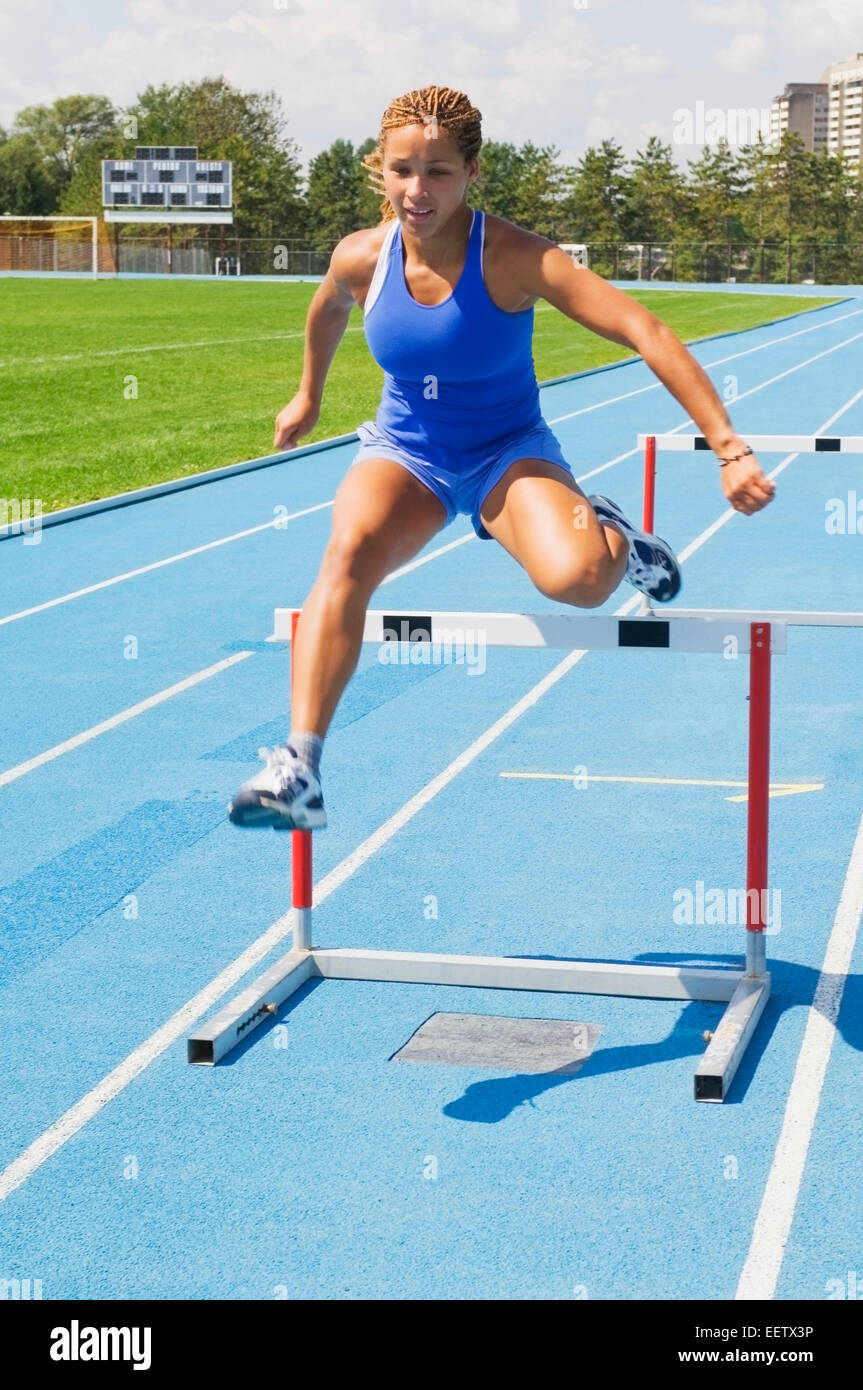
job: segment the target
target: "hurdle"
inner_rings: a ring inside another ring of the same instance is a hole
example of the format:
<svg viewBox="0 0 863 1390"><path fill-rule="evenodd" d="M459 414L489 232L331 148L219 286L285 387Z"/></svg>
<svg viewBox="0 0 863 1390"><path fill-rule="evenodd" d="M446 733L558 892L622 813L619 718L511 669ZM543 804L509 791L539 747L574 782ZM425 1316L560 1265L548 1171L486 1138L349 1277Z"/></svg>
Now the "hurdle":
<svg viewBox="0 0 863 1390"><path fill-rule="evenodd" d="M643 531L654 533L655 513L656 455L658 449L674 452L711 452L711 447L705 437L699 434L664 433L660 434L637 434L637 445L644 446ZM828 453L863 454L863 436L748 435L746 441L755 453L792 453L811 454Z"/></svg>
<svg viewBox="0 0 863 1390"><path fill-rule="evenodd" d="M378 645L389 661L395 644L411 661L458 648L474 632L489 646L575 650L642 650L729 655L749 655L749 737L746 875L747 918L744 955L740 968L515 958L315 946L312 939L312 832L292 830L292 882L293 936L291 949L187 1040L188 1063L213 1066L307 982L318 978L450 985L515 990L722 1002L727 1006L694 1073L694 1094L696 1101L723 1102L771 992L760 908L767 886L771 658L786 651L786 624L780 620L768 622L743 612L730 617L722 613L623 617L577 612L538 614L381 611L367 611L362 641ZM278 608L271 641L292 644L300 609Z"/></svg>

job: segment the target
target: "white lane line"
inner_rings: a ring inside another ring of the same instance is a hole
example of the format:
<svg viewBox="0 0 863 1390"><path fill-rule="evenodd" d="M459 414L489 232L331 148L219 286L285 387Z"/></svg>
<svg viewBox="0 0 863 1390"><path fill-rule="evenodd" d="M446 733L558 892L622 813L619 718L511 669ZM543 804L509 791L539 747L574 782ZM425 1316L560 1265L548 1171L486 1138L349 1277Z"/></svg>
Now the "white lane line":
<svg viewBox="0 0 863 1390"><path fill-rule="evenodd" d="M65 603L75 599L204 552L277 526L284 527L288 522L332 506L333 498L325 502L274 520L219 539L80 589L59 597L0 618L0 626L4 625ZM392 579L435 558L441 554L476 537L471 533L432 552L388 576Z"/></svg>
<svg viewBox="0 0 863 1390"><path fill-rule="evenodd" d="M212 339L162 344L129 346L124 348L38 356L0 361L0 368L48 364L124 356L165 351L178 351L247 344L292 339L304 339L305 330L216 340ZM362 326L347 327L346 332L362 332Z"/></svg>
<svg viewBox="0 0 863 1390"><path fill-rule="evenodd" d="M292 930L293 914L291 910L270 926L254 943L73 1106L0 1173L0 1201L10 1194L175 1041ZM406 809L412 805L414 815L471 761L470 752L476 747L475 757L588 653L573 651L476 741L318 884L313 901L319 903L340 885L407 822ZM730 509L689 544L679 558L694 554L735 513ZM614 612L620 617L640 606L642 596L637 594ZM858 398L862 390L826 423L824 430ZM775 472L781 471L795 456L791 455ZM383 836L387 827L391 827L389 835Z"/></svg>
<svg viewBox="0 0 863 1390"><path fill-rule="evenodd" d="M678 554L678 562L682 564L702 544L737 514L733 508L729 508L726 512L722 513L698 538ZM863 396L863 388L861 388L826 421L815 430L814 434L821 434L827 430ZM796 459L801 456L797 453L790 453L766 476L774 480Z"/></svg>
<svg viewBox="0 0 863 1390"><path fill-rule="evenodd" d="M776 345L860 315L863 310L854 310L830 320L826 320L772 339L766 342L701 365L705 371L766 349ZM657 380L644 386L601 401L578 410L561 415L547 421L551 425L580 416L636 396L659 389L664 384ZM636 356L626 361L636 364L644 359ZM692 343L689 348L698 347L698 343Z"/></svg>
<svg viewBox="0 0 863 1390"><path fill-rule="evenodd" d="M171 1045L188 1032L191 1026L292 931L294 917L292 909L281 916L250 946L21 1153L0 1174L0 1201L10 1194ZM574 650L559 663L470 746L374 832L316 885L312 901L316 906L340 886L421 809L588 653L583 650ZM642 596L637 593L614 611L616 616L623 616L640 606ZM710 526L690 544L689 553L694 553L714 532Z"/></svg>
<svg viewBox="0 0 863 1390"><path fill-rule="evenodd" d="M735 406L739 402L837 350L848 345L863 336L861 332L828 348L739 394L734 401ZM579 483L605 471L616 464L641 452L640 447L632 449L580 476L576 479ZM693 422L690 416L683 421L666 433L677 433ZM833 419L849 407L844 406ZM827 427L822 425L816 433L823 431Z"/></svg>
<svg viewBox="0 0 863 1390"><path fill-rule="evenodd" d="M863 910L863 822L861 818L833 925L807 1021L784 1114L783 1123L735 1296L737 1300L773 1300L794 1216L832 1048L837 1031L836 1026Z"/></svg>
<svg viewBox="0 0 863 1390"><path fill-rule="evenodd" d="M312 513L333 504L331 500L279 519L242 531L111 578L80 589L45 602L0 618L0 627L148 572L193 556L213 548L244 538L280 524L284 526L286 522ZM863 335L856 335L759 384L735 398L742 400L774 383L790 373L808 365L831 352ZM636 446L592 470L578 476L575 481L582 483L640 452ZM666 432L675 433L693 423L691 417L687 417L677 426ZM600 404L612 404L639 391L609 398ZM656 389L663 384L658 381L640 391ZM551 424L570 417L563 416L547 422ZM736 357L761 348L747 350ZM730 357L721 361L731 361L734 357ZM799 332L813 331L807 329Z"/></svg>
<svg viewBox="0 0 863 1390"><path fill-rule="evenodd" d="M267 522L173 555L127 572L112 577L23 610L0 617L0 627L5 625L139 576L177 562L275 527L284 528L288 522L332 506L332 499L290 514L286 517L281 516Z"/></svg>
<svg viewBox="0 0 863 1390"><path fill-rule="evenodd" d="M0 774L0 789L32 771L61 756L80 747L106 732L163 703L178 694L188 690L251 656L253 652L245 650L202 670L114 715L82 732L5 771Z"/></svg>
<svg viewBox="0 0 863 1390"><path fill-rule="evenodd" d="M221 339L211 339L162 344L136 345L115 349L90 351L62 354L50 354L9 359L0 362L0 368L48 364L105 358L163 351L178 351L274 341L305 338L305 329L297 331ZM808 332L853 315L844 314L833 319L773 340L746 351L758 351L804 332ZM364 332L362 325L349 325L344 332ZM554 305L535 306L549 312ZM752 329L742 331L753 331L760 327L767 327L771 325L753 325ZM654 389L650 387L641 389Z"/></svg>
<svg viewBox="0 0 863 1390"><path fill-rule="evenodd" d="M0 1202L7 1197L169 1047L288 935L293 926L293 910L282 915L250 946L21 1153L0 1174ZM317 905L341 885L461 771L587 654L584 650L572 652L448 766L329 873L316 887L312 901ZM734 512L730 509L690 543L684 554L694 554ZM641 594L636 594L614 612L621 617L641 605Z"/></svg>
<svg viewBox="0 0 863 1390"><path fill-rule="evenodd" d="M128 709L15 767L0 774L0 788L25 774L147 710L217 672L252 654L244 652L212 667ZM450 551L475 539L475 534L471 532L425 555L417 558L388 575L381 584L389 583ZM682 564L737 513L729 507L678 555L678 561ZM863 396L862 388L832 416L815 430L816 434L824 432ZM799 455L790 453L768 476L775 479ZM200 549L209 549L226 541L210 543ZM275 521L253 529L260 530L276 525ZM312 511L331 504L326 502L306 511ZM154 568L171 561L161 561L147 568ZM104 587L119 580L115 579L96 587Z"/></svg>
<svg viewBox="0 0 863 1390"><path fill-rule="evenodd" d="M189 1001L25 1149L0 1174L0 1201L4 1200L166 1050L189 1031L193 1024L271 952L292 931L294 916L291 908ZM586 655L584 650L571 652L478 738L471 745L375 831L316 885L313 901L318 906L366 862L483 751ZM619 616L633 610L641 601L638 594L616 610Z"/></svg>
<svg viewBox="0 0 863 1390"><path fill-rule="evenodd" d="M150 697L40 754L0 774L0 788L14 781L50 761L78 747L96 737L179 694L204 680L253 655L252 651L243 651L204 670ZM421 556L388 575L381 583L385 584L476 538L472 532L426 555Z"/></svg>

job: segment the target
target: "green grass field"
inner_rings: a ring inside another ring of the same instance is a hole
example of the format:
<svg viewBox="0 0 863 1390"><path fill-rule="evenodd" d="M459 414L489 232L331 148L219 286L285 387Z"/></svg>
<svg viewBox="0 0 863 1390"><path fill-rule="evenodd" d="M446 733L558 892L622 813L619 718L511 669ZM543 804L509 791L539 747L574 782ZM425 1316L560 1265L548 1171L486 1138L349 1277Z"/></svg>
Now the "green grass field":
<svg viewBox="0 0 863 1390"><path fill-rule="evenodd" d="M44 512L270 453L275 415L294 393L301 374L305 315L316 285L284 282L56 280L0 278L0 423L2 442L0 496L41 498ZM685 341L773 321L835 300L692 291L634 291L632 296L662 319ZM330 372L318 426L301 444L353 431L360 421L375 416L382 376L366 347L359 309L354 311ZM592 334L547 305L537 305L533 356L539 381L629 357L629 351Z"/></svg>

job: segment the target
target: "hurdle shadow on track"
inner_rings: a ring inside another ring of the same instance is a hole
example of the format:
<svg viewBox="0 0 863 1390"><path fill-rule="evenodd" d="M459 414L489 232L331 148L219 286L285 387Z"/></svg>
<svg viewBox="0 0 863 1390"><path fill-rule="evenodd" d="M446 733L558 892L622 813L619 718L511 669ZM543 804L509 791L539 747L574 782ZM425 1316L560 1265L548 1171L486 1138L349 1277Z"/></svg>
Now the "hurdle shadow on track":
<svg viewBox="0 0 863 1390"><path fill-rule="evenodd" d="M624 1072L689 1056L696 1057L704 1050L702 1032L717 1023L724 1009L723 1004L692 1000L684 1009L668 1036L656 1042L603 1048L601 1042L575 1073L521 1074L491 1078L469 1084L461 1097L442 1108L447 1117L469 1122L494 1124L508 1117L513 1110L555 1087L615 1072ZM760 1060L769 1044L778 1019L787 1008L809 1006L813 1001L820 972L815 968L772 959L769 966L772 977L771 996L724 1102L725 1106L743 1103ZM837 1029L845 1042L863 1053L863 975L846 976ZM646 953L634 959L645 964L700 964L740 966L740 955ZM520 959L568 959L550 956L524 956ZM589 996L600 1002L604 996Z"/></svg>
<svg viewBox="0 0 863 1390"><path fill-rule="evenodd" d="M686 1005L667 1037L651 1043L596 1048L577 1071L521 1074L491 1077L467 1084L463 1094L443 1107L445 1116L466 1122L491 1124L501 1122L520 1106L533 1103L536 1098L557 1087L617 1072L623 1073L659 1063L698 1055L704 1050L703 1031L715 1025L723 1013L723 1004L694 1000ZM733 1082L726 1106L742 1103L779 1018L789 1008L807 1007L812 1003L820 972L814 968L774 959L769 962L772 979L771 996ZM219 1068L238 1064L254 1046L264 1045L271 1031L304 1003L312 991L327 985L327 979L313 979L304 984L281 1005L270 1021L255 1030L218 1063ZM847 975L836 1028L845 1043L863 1053L863 975ZM646 953L634 959L647 964L700 964L740 966L740 954ZM513 956L517 959L552 960L575 959L557 956ZM605 995L581 996L597 1001L597 1012ZM632 964L623 960L609 963Z"/></svg>

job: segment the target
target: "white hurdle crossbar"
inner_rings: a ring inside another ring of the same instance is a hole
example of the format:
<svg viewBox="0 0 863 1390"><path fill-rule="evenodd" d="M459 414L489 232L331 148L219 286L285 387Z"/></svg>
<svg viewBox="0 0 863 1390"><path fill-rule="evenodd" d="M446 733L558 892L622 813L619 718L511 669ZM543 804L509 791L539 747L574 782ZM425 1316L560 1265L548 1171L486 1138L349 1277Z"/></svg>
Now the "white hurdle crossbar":
<svg viewBox="0 0 863 1390"><path fill-rule="evenodd" d="M750 445L755 453L784 452L809 453L838 453L863 454L863 436L777 435L747 435L745 442ZM655 442L656 448L671 451L711 451L711 446L703 435L696 434L637 434L638 446L646 446L651 439Z"/></svg>
<svg viewBox="0 0 863 1390"><path fill-rule="evenodd" d="M746 952L740 969L473 956L346 948L322 948L312 945L311 831L293 831L293 948L188 1039L188 1062L213 1066L266 1019L300 986L318 977L654 998L722 1001L727 1006L695 1071L695 1100L722 1102L769 997L770 983L758 906L767 887L770 699L771 656L786 651L785 623L756 614L689 611L684 615L620 617L582 613L520 614L399 611L394 609L367 613L363 641L380 644L381 654L394 643L409 649L440 643L441 648L477 638L489 645L593 650L632 649L728 654L733 639L735 652L748 653L750 673ZM276 609L273 641L292 641L300 609Z"/></svg>
<svg viewBox="0 0 863 1390"><path fill-rule="evenodd" d="M656 454L658 450L676 452L711 451L711 447L704 435L675 433L637 434L637 445L644 448L644 470L642 527L645 532L655 534ZM746 441L756 455L770 453L815 454L826 453L863 454L863 436L783 435L748 435ZM644 598L641 612L645 616L650 610L649 600Z"/></svg>

